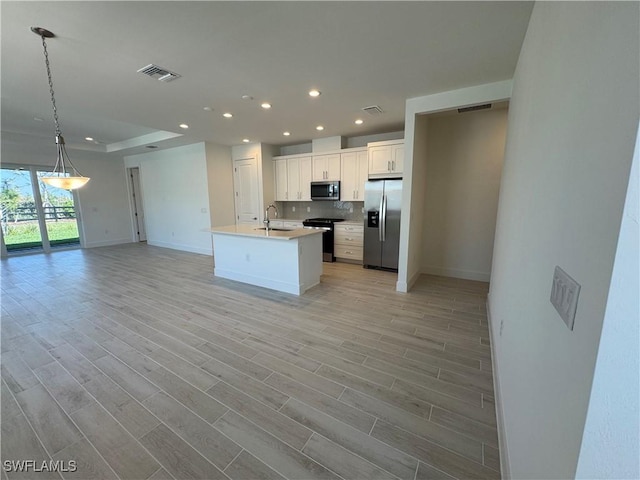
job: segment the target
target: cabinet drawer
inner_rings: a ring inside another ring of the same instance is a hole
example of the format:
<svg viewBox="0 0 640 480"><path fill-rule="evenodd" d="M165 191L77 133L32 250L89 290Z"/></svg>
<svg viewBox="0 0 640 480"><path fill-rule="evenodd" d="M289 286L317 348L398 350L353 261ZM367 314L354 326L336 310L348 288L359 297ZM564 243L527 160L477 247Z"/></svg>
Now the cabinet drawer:
<svg viewBox="0 0 640 480"><path fill-rule="evenodd" d="M360 263L363 259L363 248L361 247L344 245L340 244L336 244L334 247L334 255L338 258L342 258L360 261Z"/></svg>
<svg viewBox="0 0 640 480"><path fill-rule="evenodd" d="M358 232L363 233L364 229L363 225L358 225L346 224L348 225L340 224L336 224L335 227L335 231L338 232Z"/></svg>
<svg viewBox="0 0 640 480"><path fill-rule="evenodd" d="M363 232L340 232L336 231L334 236L335 240L334 243L340 244L351 245L356 245L361 247L363 244Z"/></svg>

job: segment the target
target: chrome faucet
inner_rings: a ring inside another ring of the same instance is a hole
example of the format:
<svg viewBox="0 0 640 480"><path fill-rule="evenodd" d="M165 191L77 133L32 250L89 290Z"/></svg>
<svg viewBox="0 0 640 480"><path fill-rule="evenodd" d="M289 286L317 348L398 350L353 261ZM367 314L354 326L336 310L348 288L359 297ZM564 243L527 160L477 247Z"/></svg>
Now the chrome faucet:
<svg viewBox="0 0 640 480"><path fill-rule="evenodd" d="M270 223L269 214L269 209L272 208L275 210L275 218L278 218L278 211L277 207L273 204L269 204L271 205L268 205L265 211L265 218L263 222L265 224L267 231L269 228Z"/></svg>

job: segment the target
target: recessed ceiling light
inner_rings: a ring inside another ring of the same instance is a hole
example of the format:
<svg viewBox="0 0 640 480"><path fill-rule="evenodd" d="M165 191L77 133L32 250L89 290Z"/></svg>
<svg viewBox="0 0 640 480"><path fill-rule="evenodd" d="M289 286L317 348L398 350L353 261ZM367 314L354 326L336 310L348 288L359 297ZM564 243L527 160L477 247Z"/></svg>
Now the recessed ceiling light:
<svg viewBox="0 0 640 480"><path fill-rule="evenodd" d="M242 140L244 143L249 143L250 141L249 139L245 138Z"/></svg>
<svg viewBox="0 0 640 480"><path fill-rule="evenodd" d="M85 137L85 140L88 141L94 141L94 138L92 137Z"/></svg>
<svg viewBox="0 0 640 480"><path fill-rule="evenodd" d="M203 107L203 110L210 112L213 111L213 108L208 106L204 106L206 107Z"/></svg>
<svg viewBox="0 0 640 480"><path fill-rule="evenodd" d="M357 125L362 125L364 123L362 119L358 119L353 122Z"/></svg>
<svg viewBox="0 0 640 480"><path fill-rule="evenodd" d="M269 109L271 108L271 104L266 102L265 102L261 104L261 107L264 109Z"/></svg>
<svg viewBox="0 0 640 480"><path fill-rule="evenodd" d="M183 129L187 129L190 127L186 124L183 123L178 126Z"/></svg>
<svg viewBox="0 0 640 480"><path fill-rule="evenodd" d="M251 95L245 94L240 97L244 100L251 100L254 98Z"/></svg>
<svg viewBox="0 0 640 480"><path fill-rule="evenodd" d="M324 127L322 125L318 125L316 128L316 130L320 131L324 130Z"/></svg>
<svg viewBox="0 0 640 480"><path fill-rule="evenodd" d="M286 136L290 136L290 132L286 131L282 133L284 134L282 135Z"/></svg>
<svg viewBox="0 0 640 480"><path fill-rule="evenodd" d="M309 96L313 97L317 97L322 93L316 89L313 89L308 92Z"/></svg>
<svg viewBox="0 0 640 480"><path fill-rule="evenodd" d="M40 122L45 121L42 118L38 117L34 117L34 121L36 121Z"/></svg>
<svg viewBox="0 0 640 480"><path fill-rule="evenodd" d="M234 116L231 113L227 112L222 115L226 118L231 118Z"/></svg>

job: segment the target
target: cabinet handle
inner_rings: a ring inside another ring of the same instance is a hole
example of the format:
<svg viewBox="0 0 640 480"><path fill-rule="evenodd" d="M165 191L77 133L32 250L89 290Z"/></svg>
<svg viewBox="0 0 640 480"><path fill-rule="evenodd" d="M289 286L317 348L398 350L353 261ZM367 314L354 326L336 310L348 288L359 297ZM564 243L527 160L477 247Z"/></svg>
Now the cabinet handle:
<svg viewBox="0 0 640 480"><path fill-rule="evenodd" d="M391 171L391 166L390 168L391 163L392 162L388 161L388 171Z"/></svg>
<svg viewBox="0 0 640 480"><path fill-rule="evenodd" d="M353 238L347 237L345 237L345 240L349 241L353 241Z"/></svg>
<svg viewBox="0 0 640 480"><path fill-rule="evenodd" d="M346 254L353 254L353 252L351 251L345 251Z"/></svg>
<svg viewBox="0 0 640 480"><path fill-rule="evenodd" d="M285 192L285 199L289 200L288 199L288 192Z"/></svg>
<svg viewBox="0 0 640 480"><path fill-rule="evenodd" d="M395 171L395 161L392 161L392 170Z"/></svg>
<svg viewBox="0 0 640 480"><path fill-rule="evenodd" d="M354 189L353 193L353 197L354 199L357 198L356 195L355 191L356 192Z"/></svg>

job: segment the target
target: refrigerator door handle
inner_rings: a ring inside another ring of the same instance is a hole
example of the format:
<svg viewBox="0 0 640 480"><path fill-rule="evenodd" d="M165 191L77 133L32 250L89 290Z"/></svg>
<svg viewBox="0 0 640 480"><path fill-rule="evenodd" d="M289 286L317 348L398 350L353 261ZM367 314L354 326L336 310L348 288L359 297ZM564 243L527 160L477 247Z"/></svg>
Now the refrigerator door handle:
<svg viewBox="0 0 640 480"><path fill-rule="evenodd" d="M380 226L381 232L381 240L382 242L386 241L386 218L387 200L387 196L383 195L382 201L381 216Z"/></svg>
<svg viewBox="0 0 640 480"><path fill-rule="evenodd" d="M382 242L383 240L383 219L384 195L381 194L380 198L379 215L378 229L379 237L379 241Z"/></svg>

